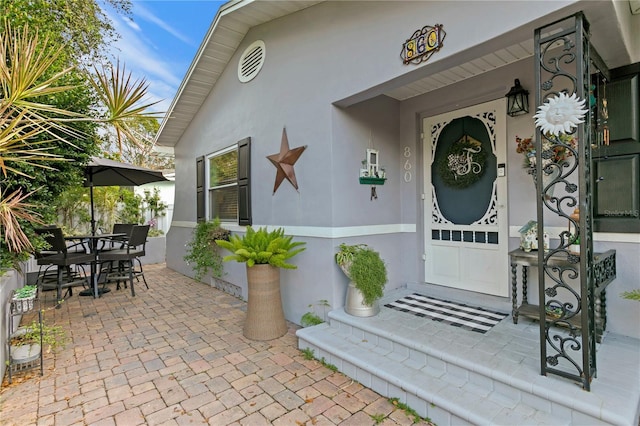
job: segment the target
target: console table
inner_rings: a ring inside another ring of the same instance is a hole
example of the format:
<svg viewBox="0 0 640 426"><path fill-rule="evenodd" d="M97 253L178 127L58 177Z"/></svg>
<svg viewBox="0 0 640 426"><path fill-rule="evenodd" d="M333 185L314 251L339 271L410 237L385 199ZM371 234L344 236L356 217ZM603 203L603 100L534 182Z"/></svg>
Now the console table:
<svg viewBox="0 0 640 426"><path fill-rule="evenodd" d="M517 324L519 315L536 320L540 318L539 306L528 303L527 288L528 268L531 266L538 267L538 251L527 252L521 249L517 249L509 252L511 269L512 303L512 314L513 322ZM599 343L606 326L606 286L616 278L616 250L609 250L603 253L594 253L593 271L594 277L595 316L596 338ZM559 255L548 259L548 265L564 267L579 266L579 255L572 255L573 261L567 256ZM518 285L517 272L518 264L522 269L521 280L522 302L518 307L517 290ZM580 316L577 316L568 320L572 325L581 328ZM547 314L547 320L552 321L553 317Z"/></svg>

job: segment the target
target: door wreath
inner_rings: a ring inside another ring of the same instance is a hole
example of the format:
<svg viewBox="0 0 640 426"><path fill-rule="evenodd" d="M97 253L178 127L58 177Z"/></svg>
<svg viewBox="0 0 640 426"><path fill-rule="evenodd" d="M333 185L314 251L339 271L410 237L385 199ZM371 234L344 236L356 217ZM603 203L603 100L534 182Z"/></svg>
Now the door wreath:
<svg viewBox="0 0 640 426"><path fill-rule="evenodd" d="M467 187L478 181L484 173L487 154L483 148L481 142L465 134L456 142L452 144L444 157L440 159L437 169L440 176L445 184L451 187L462 189Z"/></svg>

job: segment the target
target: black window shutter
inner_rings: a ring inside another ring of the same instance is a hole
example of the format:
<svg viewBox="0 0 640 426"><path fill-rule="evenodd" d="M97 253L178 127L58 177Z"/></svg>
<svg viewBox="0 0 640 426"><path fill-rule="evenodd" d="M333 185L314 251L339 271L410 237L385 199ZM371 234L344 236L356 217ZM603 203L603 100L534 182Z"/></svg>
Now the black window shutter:
<svg viewBox="0 0 640 426"><path fill-rule="evenodd" d="M238 207L239 225L246 226L252 224L251 209L251 186L250 182L251 168L251 138L249 137L238 142Z"/></svg>
<svg viewBox="0 0 640 426"><path fill-rule="evenodd" d="M206 221L205 204L205 178L204 155L196 159L196 206L197 222L201 222Z"/></svg>

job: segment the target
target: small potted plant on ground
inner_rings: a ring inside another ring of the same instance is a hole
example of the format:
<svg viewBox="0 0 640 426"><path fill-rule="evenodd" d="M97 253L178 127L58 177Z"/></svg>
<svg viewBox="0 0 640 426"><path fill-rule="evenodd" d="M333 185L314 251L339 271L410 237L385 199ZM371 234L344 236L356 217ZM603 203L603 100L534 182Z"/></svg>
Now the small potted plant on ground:
<svg viewBox="0 0 640 426"><path fill-rule="evenodd" d="M387 274L386 267L378 252L364 244L348 245L343 243L339 246L339 250L335 256L336 262L350 280L345 305L345 312L355 316L366 317L376 315L379 311L379 306L377 302L383 295L384 287L387 281Z"/></svg>
<svg viewBox="0 0 640 426"><path fill-rule="evenodd" d="M233 235L227 240L216 240L216 244L232 253L222 259L226 261L235 261L245 263L247 272L248 294L247 315L243 331L244 336L253 340L270 340L283 336L287 331L287 326L285 321L280 292L280 269L296 269L296 266L287 261L304 250L304 242L293 242L291 236L285 236L282 227L270 232L265 228L260 228L256 231L250 225L243 236Z"/></svg>

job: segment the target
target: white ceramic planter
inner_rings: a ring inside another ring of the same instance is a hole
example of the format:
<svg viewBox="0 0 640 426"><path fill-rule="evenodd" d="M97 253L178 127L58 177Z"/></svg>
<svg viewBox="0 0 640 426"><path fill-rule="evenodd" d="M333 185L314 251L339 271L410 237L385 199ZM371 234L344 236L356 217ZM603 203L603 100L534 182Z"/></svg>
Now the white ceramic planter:
<svg viewBox="0 0 640 426"><path fill-rule="evenodd" d="M28 298L18 299L14 298L12 301L13 310L12 314L20 314L25 313L33 309L35 299L35 295Z"/></svg>
<svg viewBox="0 0 640 426"><path fill-rule="evenodd" d="M31 343L18 346L11 346L11 353L12 363L18 364L27 363L35 360L39 358L41 352L41 348L40 344L36 343Z"/></svg>
<svg viewBox="0 0 640 426"><path fill-rule="evenodd" d="M353 281L350 281L347 290L344 311L351 315L359 317L370 317L378 314L380 310L378 301L376 301L371 305L365 304L364 297ZM351 264L349 263L339 265L344 274L351 280L349 272Z"/></svg>
<svg viewBox="0 0 640 426"><path fill-rule="evenodd" d="M345 312L351 315L359 317L368 317L376 315L379 313L380 309L378 301L376 301L371 305L365 304L363 295L357 288L352 280L348 286L345 304Z"/></svg>

